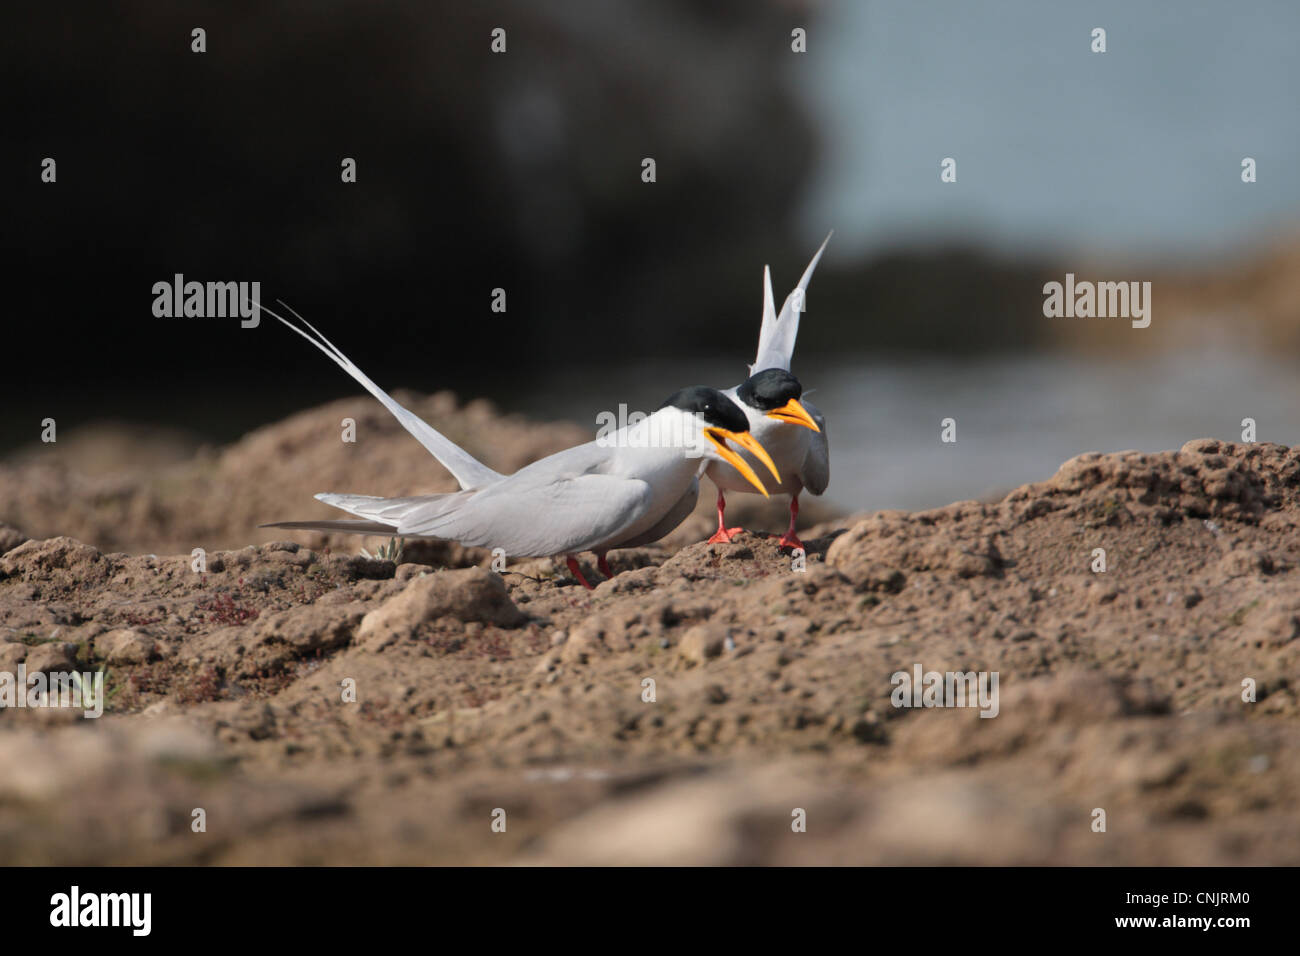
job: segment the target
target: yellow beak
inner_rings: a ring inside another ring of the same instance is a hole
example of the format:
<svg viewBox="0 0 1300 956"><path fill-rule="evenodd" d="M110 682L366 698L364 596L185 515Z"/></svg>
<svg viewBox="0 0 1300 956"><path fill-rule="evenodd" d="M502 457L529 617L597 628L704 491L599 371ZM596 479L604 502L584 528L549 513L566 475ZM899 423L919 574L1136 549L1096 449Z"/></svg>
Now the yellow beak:
<svg viewBox="0 0 1300 956"><path fill-rule="evenodd" d="M751 453L767 467L779 484L781 479L775 465L770 456L749 432L736 433L722 428L711 427L704 429L704 433L712 443L721 457L734 467L757 489L767 498L769 493L753 470L743 458L725 444L725 439L729 439Z"/></svg>
<svg viewBox="0 0 1300 956"><path fill-rule="evenodd" d="M784 407L767 412L766 416L785 422L804 426L818 432L822 431L811 416L798 400L791 398Z"/></svg>

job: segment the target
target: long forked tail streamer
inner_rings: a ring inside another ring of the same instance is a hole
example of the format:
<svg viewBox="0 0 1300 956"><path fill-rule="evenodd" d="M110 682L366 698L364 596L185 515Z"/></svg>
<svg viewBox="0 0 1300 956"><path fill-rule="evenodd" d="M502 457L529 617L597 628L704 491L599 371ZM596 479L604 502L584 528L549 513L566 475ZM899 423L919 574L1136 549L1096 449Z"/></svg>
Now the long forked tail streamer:
<svg viewBox="0 0 1300 956"><path fill-rule="evenodd" d="M808 284L833 233L828 234L805 270L795 290L786 299L778 317L771 306L770 275L765 268L764 312L755 364L750 367L751 374L770 368L777 368L789 370L798 334L800 317L806 306L805 296Z"/></svg>
<svg viewBox="0 0 1300 956"><path fill-rule="evenodd" d="M393 399L370 379L321 333L281 299L276 302L303 323L314 334L309 334L259 302L253 302L257 307L318 348L384 405L403 427L419 441L456 479L464 490L478 488L502 479L502 475L483 464Z"/></svg>

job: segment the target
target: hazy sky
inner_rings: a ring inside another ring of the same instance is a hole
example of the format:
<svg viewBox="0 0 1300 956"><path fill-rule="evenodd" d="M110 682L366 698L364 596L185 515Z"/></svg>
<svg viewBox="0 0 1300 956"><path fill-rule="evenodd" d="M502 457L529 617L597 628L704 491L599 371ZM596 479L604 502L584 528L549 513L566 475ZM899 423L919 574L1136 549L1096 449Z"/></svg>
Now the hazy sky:
<svg viewBox="0 0 1300 956"><path fill-rule="evenodd" d="M1027 0L970 3L965 0L838 0L825 3L796 74L823 128L825 152L819 176L808 196L802 224L810 243L834 226L841 255L913 239L968 235L1010 248L1096 249L1110 254L1168 256L1233 250L1300 222L1300 4L1293 0L1101 1L1083 5ZM1258 163L1258 183L1241 183L1241 159L1250 156ZM940 160L957 159L957 183L940 183ZM1107 53L1091 53L1093 27L1106 29Z"/></svg>

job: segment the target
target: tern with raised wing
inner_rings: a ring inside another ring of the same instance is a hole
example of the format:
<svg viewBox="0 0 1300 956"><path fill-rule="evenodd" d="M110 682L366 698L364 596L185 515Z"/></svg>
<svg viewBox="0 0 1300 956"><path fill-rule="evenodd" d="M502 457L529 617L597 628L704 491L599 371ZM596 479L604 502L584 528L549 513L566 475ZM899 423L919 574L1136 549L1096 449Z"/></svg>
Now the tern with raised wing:
<svg viewBox="0 0 1300 956"><path fill-rule="evenodd" d="M604 437L545 457L507 476L490 469L390 397L306 320L281 302L311 333L259 304L259 308L313 344L374 396L455 477L462 490L449 493L388 498L351 494L321 493L315 498L353 515L354 519L274 522L262 527L448 539L468 545L502 549L511 558L564 555L574 577L589 589L574 556L581 551L595 552L601 572L613 576L605 558L608 550L653 542L676 527L698 496L699 475L710 463L727 463L760 493L767 494L752 465L726 443L730 440L781 480L769 454L749 432L748 416L734 400L715 388L691 387L673 394L657 412Z"/></svg>

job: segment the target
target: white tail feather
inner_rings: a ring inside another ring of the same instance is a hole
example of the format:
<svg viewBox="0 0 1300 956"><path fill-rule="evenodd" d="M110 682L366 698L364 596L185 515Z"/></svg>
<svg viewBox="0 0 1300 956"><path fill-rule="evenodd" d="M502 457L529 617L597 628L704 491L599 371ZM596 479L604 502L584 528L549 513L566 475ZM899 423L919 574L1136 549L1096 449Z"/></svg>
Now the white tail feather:
<svg viewBox="0 0 1300 956"><path fill-rule="evenodd" d="M318 348L382 403L406 430L410 433L454 476L464 490L478 488L502 479L502 475L483 464L385 393L322 334L283 301L277 300L278 304L290 312L314 333L314 337L260 303L254 302L257 307Z"/></svg>
<svg viewBox="0 0 1300 956"><path fill-rule="evenodd" d="M755 361L750 367L751 374L770 368L789 370L797 338L801 313L806 307L806 289L815 269L833 233L825 239L804 272L795 290L786 299L778 317L771 306L772 298L769 272L765 266L764 311L759 343Z"/></svg>

